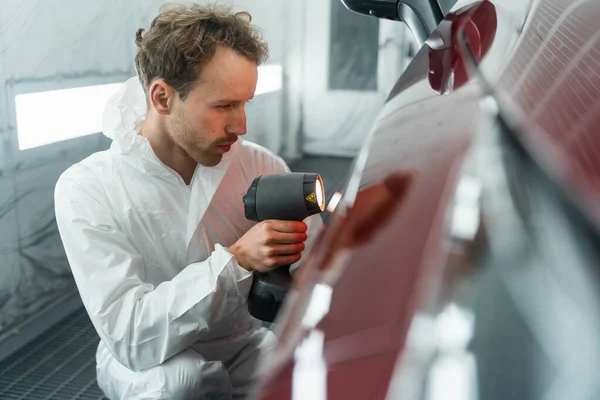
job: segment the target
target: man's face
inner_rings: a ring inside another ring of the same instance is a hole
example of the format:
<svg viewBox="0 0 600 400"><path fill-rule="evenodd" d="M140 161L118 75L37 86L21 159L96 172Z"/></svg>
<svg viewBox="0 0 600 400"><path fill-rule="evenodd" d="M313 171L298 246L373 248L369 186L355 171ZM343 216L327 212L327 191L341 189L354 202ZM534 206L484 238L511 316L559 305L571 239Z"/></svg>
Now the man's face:
<svg viewBox="0 0 600 400"><path fill-rule="evenodd" d="M192 158L196 162L206 166L215 166L220 162L223 156L237 140L238 136L246 134L246 124L245 105L254 95L258 77L258 71L256 63L239 55L232 50L224 48L219 48L210 62L203 68L200 79L183 102L178 97L173 104L173 111L166 123L167 132L173 142Z"/></svg>

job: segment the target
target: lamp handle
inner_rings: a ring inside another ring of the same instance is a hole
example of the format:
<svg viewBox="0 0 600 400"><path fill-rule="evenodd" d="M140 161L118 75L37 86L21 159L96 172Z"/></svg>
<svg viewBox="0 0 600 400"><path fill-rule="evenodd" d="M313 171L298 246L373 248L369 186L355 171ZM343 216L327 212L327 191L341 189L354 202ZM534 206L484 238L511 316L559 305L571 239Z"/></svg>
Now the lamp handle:
<svg viewBox="0 0 600 400"><path fill-rule="evenodd" d="M292 284L292 277L290 273L290 265L285 265L266 273L255 272L248 299L248 311L254 317L260 320L268 322L273 322Z"/></svg>

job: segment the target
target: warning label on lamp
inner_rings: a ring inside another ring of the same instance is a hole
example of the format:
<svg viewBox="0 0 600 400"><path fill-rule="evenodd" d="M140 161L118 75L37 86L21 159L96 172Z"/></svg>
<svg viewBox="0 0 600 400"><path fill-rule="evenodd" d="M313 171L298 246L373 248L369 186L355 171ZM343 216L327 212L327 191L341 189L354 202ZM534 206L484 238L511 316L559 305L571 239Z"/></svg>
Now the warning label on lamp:
<svg viewBox="0 0 600 400"><path fill-rule="evenodd" d="M315 193L311 193L310 195L306 197L306 200L310 201L308 202L316 203L316 197Z"/></svg>

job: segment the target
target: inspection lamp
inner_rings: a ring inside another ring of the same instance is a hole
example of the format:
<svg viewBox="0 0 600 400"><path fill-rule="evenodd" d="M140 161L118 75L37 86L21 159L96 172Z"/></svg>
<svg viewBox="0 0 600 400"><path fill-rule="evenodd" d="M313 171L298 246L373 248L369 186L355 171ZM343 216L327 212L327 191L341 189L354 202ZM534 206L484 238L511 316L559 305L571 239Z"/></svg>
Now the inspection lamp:
<svg viewBox="0 0 600 400"><path fill-rule="evenodd" d="M252 183L243 199L245 215L247 219L258 222L266 220L277 220L302 221L312 215L322 212L325 207L325 192L321 175L313 173L283 173L258 176ZM273 322L280 307L283 302L292 282L289 264L266 273L255 272L248 300L248 307L249 313L258 319L269 322Z"/></svg>

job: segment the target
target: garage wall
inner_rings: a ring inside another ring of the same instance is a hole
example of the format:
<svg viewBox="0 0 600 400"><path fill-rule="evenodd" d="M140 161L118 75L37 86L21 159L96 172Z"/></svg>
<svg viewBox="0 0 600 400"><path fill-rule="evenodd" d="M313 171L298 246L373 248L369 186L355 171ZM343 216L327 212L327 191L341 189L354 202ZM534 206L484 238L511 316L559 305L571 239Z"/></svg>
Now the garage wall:
<svg viewBox="0 0 600 400"><path fill-rule="evenodd" d="M109 141L100 133L19 152L14 97L19 94L100 84L122 82L133 75L134 35L137 28L148 26L162 2L157 0L100 0L96 1L60 0L44 2L29 0L2 0L0 11L0 340L14 334L16 327L49 308L55 311L57 302L78 297L76 293L54 220L53 190L59 175L69 166L94 152L109 147ZM284 117L284 107L291 107L286 90L259 96L248 108L248 138L264 145L274 151L296 154L295 141L282 133L284 126L290 131L295 130ZM240 0L234 2L239 8L251 11L255 22L262 27L270 47L271 63L285 64L291 53L285 51L287 38L293 38L295 17L288 14L300 1ZM284 35L287 28L291 35Z"/></svg>
<svg viewBox="0 0 600 400"><path fill-rule="evenodd" d="M303 48L304 54L302 75L304 84L302 93L303 141L302 148L305 153L319 155L354 156L360 148L389 92L409 61L407 31L404 25L395 21L382 20L348 11L339 0L306 0L306 11Z"/></svg>

